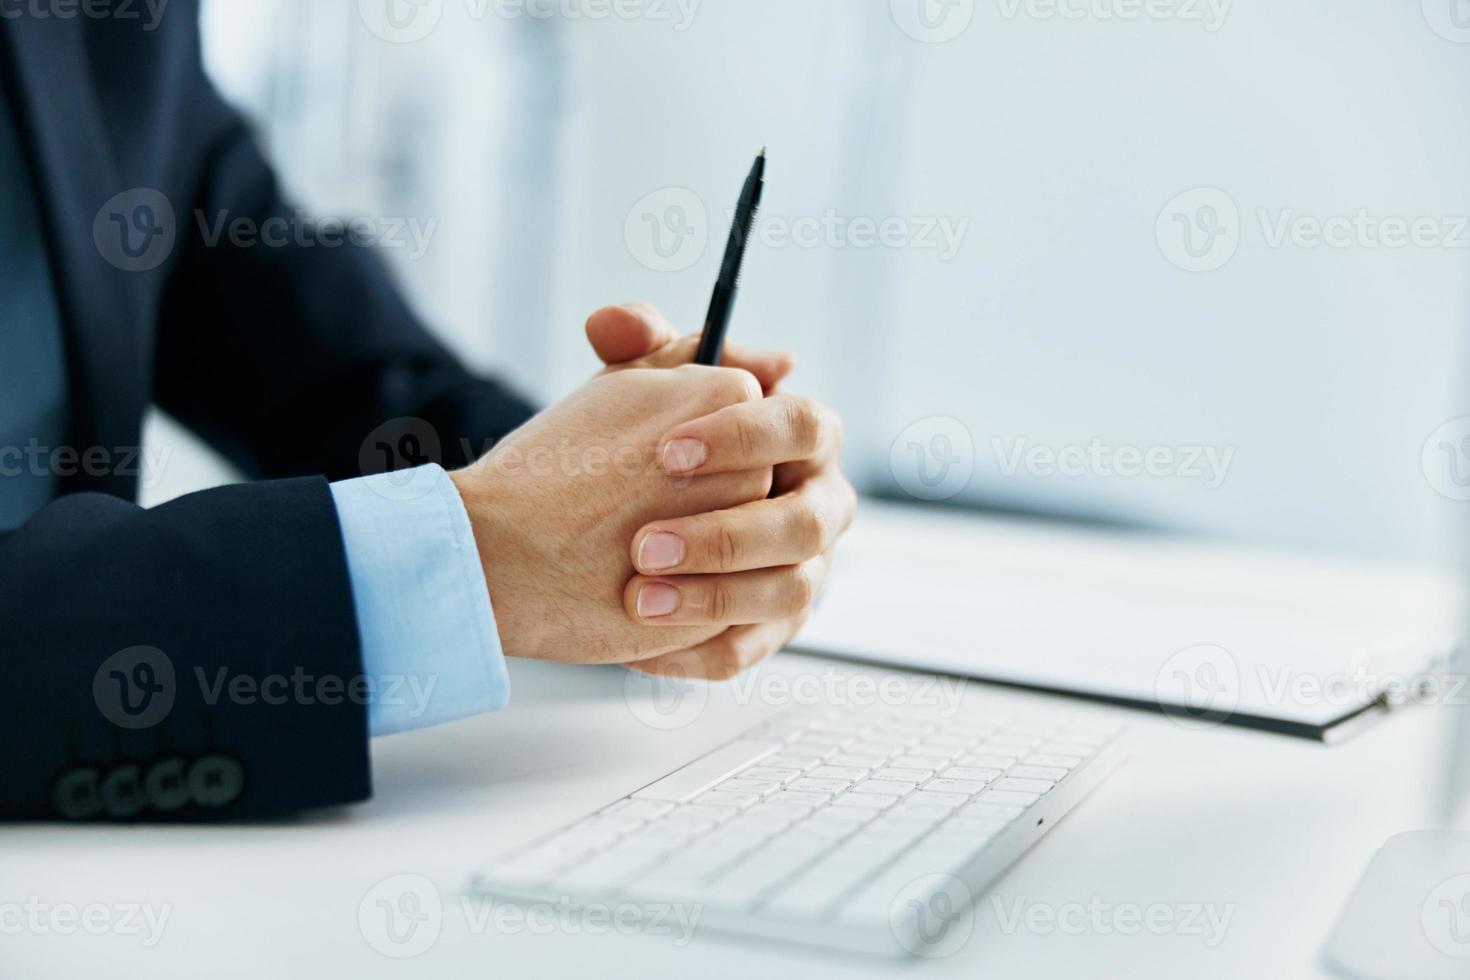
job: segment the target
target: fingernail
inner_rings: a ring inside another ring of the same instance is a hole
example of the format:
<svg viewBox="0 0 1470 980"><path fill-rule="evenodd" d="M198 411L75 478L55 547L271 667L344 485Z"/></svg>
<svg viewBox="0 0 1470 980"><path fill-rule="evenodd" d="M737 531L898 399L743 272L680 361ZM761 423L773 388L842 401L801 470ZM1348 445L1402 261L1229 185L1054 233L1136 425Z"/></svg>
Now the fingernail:
<svg viewBox="0 0 1470 980"><path fill-rule="evenodd" d="M679 592L675 587L660 583L654 583L643 586L640 590L637 602L637 611L641 618L654 618L669 615L679 608L680 600Z"/></svg>
<svg viewBox="0 0 1470 980"><path fill-rule="evenodd" d="M656 532L646 536L640 545L638 555L639 569L647 571L660 571L678 566L685 559L685 543L679 535L669 532Z"/></svg>
<svg viewBox="0 0 1470 980"><path fill-rule="evenodd" d="M702 441L687 438L673 440L666 445L663 454L663 465L666 471L674 473L688 472L703 464L707 457L707 448Z"/></svg>

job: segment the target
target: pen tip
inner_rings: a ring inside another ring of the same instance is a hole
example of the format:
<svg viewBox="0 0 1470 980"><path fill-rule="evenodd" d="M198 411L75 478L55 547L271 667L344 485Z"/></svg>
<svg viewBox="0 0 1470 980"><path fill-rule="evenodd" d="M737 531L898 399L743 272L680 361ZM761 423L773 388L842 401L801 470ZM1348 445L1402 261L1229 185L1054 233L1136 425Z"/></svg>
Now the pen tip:
<svg viewBox="0 0 1470 980"><path fill-rule="evenodd" d="M758 159L765 159L766 155L766 147L767 146L763 145L760 150L758 154Z"/></svg>

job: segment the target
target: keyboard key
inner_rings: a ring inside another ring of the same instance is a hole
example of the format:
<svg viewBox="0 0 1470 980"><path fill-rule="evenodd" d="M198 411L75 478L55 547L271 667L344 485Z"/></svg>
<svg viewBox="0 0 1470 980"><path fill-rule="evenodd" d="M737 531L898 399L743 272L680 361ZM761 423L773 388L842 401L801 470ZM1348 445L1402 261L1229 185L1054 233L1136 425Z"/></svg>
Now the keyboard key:
<svg viewBox="0 0 1470 980"><path fill-rule="evenodd" d="M816 858L819 851L813 850L806 853L793 851L754 854L750 859L731 865L712 878L710 896L712 903L737 908L749 905Z"/></svg>
<svg viewBox="0 0 1470 980"><path fill-rule="evenodd" d="M961 806L969 801L969 796L953 793L929 792L926 785L925 789L914 793L905 800L906 804L953 808Z"/></svg>
<svg viewBox="0 0 1470 980"><path fill-rule="evenodd" d="M830 843L843 838L855 832L863 824L855 821L815 820L805 820L791 827L786 834L786 838L795 840L804 839L820 840Z"/></svg>
<svg viewBox="0 0 1470 980"><path fill-rule="evenodd" d="M1040 794L1017 791L1009 791L987 790L976 798L978 802L1012 805L1026 807L1040 800Z"/></svg>
<svg viewBox="0 0 1470 980"><path fill-rule="evenodd" d="M988 839L1006 828L1010 822L1008 818L959 815L941 824L935 831L935 836L964 836Z"/></svg>
<svg viewBox="0 0 1470 980"><path fill-rule="evenodd" d="M555 888L569 892L594 892L614 889L658 860L656 855L618 850L612 850L598 855L585 862L577 863L555 878Z"/></svg>
<svg viewBox="0 0 1470 980"><path fill-rule="evenodd" d="M869 769L865 767L846 767L831 765L826 765L813 770L807 775L811 778L830 779L852 782L865 778L869 773Z"/></svg>
<svg viewBox="0 0 1470 980"><path fill-rule="evenodd" d="M975 740L974 736L962 735L952 730L948 731L941 731L930 735L924 740L928 744L963 747L972 744Z"/></svg>
<svg viewBox="0 0 1470 980"><path fill-rule="evenodd" d="M802 770L794 768L783 768L762 765L749 768L738 774L740 779L752 779L782 783L788 782L801 776Z"/></svg>
<svg viewBox="0 0 1470 980"><path fill-rule="evenodd" d="M913 797L909 797L894 812L904 816L924 819L934 823L948 818L954 811L952 807L915 802Z"/></svg>
<svg viewBox="0 0 1470 980"><path fill-rule="evenodd" d="M916 786L912 783L889 780L869 779L852 786L851 793L869 793L899 797L913 792Z"/></svg>
<svg viewBox="0 0 1470 980"><path fill-rule="evenodd" d="M776 754L768 757L762 761L762 765L786 769L794 769L805 771L822 764L821 760L813 756L804 756L784 754Z"/></svg>
<svg viewBox="0 0 1470 980"><path fill-rule="evenodd" d="M957 761L958 766L975 768L1005 770L1017 762L1016 756L1009 754L973 754L961 757Z"/></svg>
<svg viewBox="0 0 1470 980"><path fill-rule="evenodd" d="M814 721L809 728L815 731L824 731L838 733L846 735L862 735L872 728L872 721L855 717L851 718L836 717Z"/></svg>
<svg viewBox="0 0 1470 980"><path fill-rule="evenodd" d="M763 802L748 809L742 816L754 819L780 819L789 824L804 817L812 811L813 807L809 804L784 804Z"/></svg>
<svg viewBox="0 0 1470 980"><path fill-rule="evenodd" d="M1017 765L1007 772L1008 777L1045 780L1054 784L1064 778L1067 774L1068 770L1062 767L1050 767L1031 765Z"/></svg>
<svg viewBox="0 0 1470 980"><path fill-rule="evenodd" d="M1024 813L1024 807L997 803L974 803L960 810L961 816L986 819L999 819L1010 820Z"/></svg>
<svg viewBox="0 0 1470 980"><path fill-rule="evenodd" d="M901 748L916 743L921 737L917 734L909 734L886 731L875 731L864 736L863 742L888 746L894 748Z"/></svg>
<svg viewBox="0 0 1470 980"><path fill-rule="evenodd" d="M966 796L972 796L985 789L987 781L983 780L974 781L949 778L935 778L924 784L924 791L929 792L939 792L959 794Z"/></svg>
<svg viewBox="0 0 1470 980"><path fill-rule="evenodd" d="M883 761L892 756L900 753L904 749L901 745L877 743L869 741L865 741L849 746L844 754L850 757L856 756L879 759L879 765L883 764ZM840 756L833 756L834 762Z"/></svg>
<svg viewBox="0 0 1470 980"><path fill-rule="evenodd" d="M902 768L933 771L948 767L950 763L949 757L941 757L905 755L892 760L888 765L892 768Z"/></svg>
<svg viewBox="0 0 1470 980"><path fill-rule="evenodd" d="M943 810L936 815L910 812L901 807L882 813L880 818L869 824L865 830L869 832L900 836L910 839L916 838L926 833L949 815L951 811Z"/></svg>
<svg viewBox="0 0 1470 980"><path fill-rule="evenodd" d="M742 815L722 826L702 841L712 844L722 840L740 840L746 838L768 838L788 826L793 821L782 818L762 817L752 818Z"/></svg>
<svg viewBox="0 0 1470 980"><path fill-rule="evenodd" d="M836 807L829 806L816 811L808 818L807 823L837 822L842 823L862 823L872 819L877 811L870 809L850 806Z"/></svg>
<svg viewBox="0 0 1470 980"><path fill-rule="evenodd" d="M831 795L824 793L808 792L787 790L778 792L766 798L766 803L796 805L803 805L810 808L822 805L829 801Z"/></svg>
<svg viewBox="0 0 1470 980"><path fill-rule="evenodd" d="M713 788L728 776L772 754L779 743L742 739L719 748L658 781L633 793L634 799L670 802L686 802Z"/></svg>
<svg viewBox="0 0 1470 980"><path fill-rule="evenodd" d="M739 808L743 809L761 800L760 794L752 793L740 793L723 790L715 790L706 793L695 799L694 804L705 804Z"/></svg>
<svg viewBox="0 0 1470 980"><path fill-rule="evenodd" d="M754 794L758 796L764 796L779 790L782 784L776 780L748 779L737 776L726 780L718 785L717 790L725 792Z"/></svg>
<svg viewBox="0 0 1470 980"><path fill-rule="evenodd" d="M938 773L941 778L985 782L1001 777L1002 771L997 769L967 767L951 767Z"/></svg>
<svg viewBox="0 0 1470 980"><path fill-rule="evenodd" d="M1025 793L1042 794L1048 792L1055 784L1049 780L1006 777L996 781L992 785L993 790L1014 791Z"/></svg>
<svg viewBox="0 0 1470 980"><path fill-rule="evenodd" d="M732 818L738 814L740 808L732 806L724 806L717 803L708 803L697 800L692 803L681 806L671 814L664 818L664 822L695 821L712 820L717 823Z"/></svg>
<svg viewBox="0 0 1470 980"><path fill-rule="evenodd" d="M827 760L828 765L839 767L854 767L866 770L874 769L884 766L887 758L886 754L880 756L853 754L838 754Z"/></svg>
<svg viewBox="0 0 1470 980"><path fill-rule="evenodd" d="M850 784L847 780L811 778L803 778L794 781L788 785L787 789L799 791L833 794L845 791Z"/></svg>
<svg viewBox="0 0 1470 980"><path fill-rule="evenodd" d="M1023 760L1025 764L1034 766L1051 767L1068 770L1073 769L1084 761L1081 757L1058 755L1033 754L1028 756Z"/></svg>
<svg viewBox="0 0 1470 980"><path fill-rule="evenodd" d="M871 774L871 778L887 780L908 782L916 784L921 783L934 776L933 770L897 768L890 768L878 769Z"/></svg>
<svg viewBox="0 0 1470 980"><path fill-rule="evenodd" d="M849 793L837 797L831 801L830 807L853 807L877 810L893 806L896 801L896 797L880 794L861 794Z"/></svg>
<svg viewBox="0 0 1470 980"><path fill-rule="evenodd" d="M833 732L809 732L801 735L793 742L798 753L808 747L815 747L840 748L851 744L857 740L851 735Z"/></svg>

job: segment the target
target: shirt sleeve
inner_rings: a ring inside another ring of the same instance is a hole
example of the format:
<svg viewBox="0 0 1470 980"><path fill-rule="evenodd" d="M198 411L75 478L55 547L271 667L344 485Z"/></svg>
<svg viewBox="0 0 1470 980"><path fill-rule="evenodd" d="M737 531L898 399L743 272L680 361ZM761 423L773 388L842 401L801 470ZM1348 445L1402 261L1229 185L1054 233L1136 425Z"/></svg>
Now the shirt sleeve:
<svg viewBox="0 0 1470 980"><path fill-rule="evenodd" d="M466 510L454 484L440 466L430 465L331 484L343 535L361 645L370 734L376 737L419 729L503 708L509 699L509 681L483 568Z"/></svg>

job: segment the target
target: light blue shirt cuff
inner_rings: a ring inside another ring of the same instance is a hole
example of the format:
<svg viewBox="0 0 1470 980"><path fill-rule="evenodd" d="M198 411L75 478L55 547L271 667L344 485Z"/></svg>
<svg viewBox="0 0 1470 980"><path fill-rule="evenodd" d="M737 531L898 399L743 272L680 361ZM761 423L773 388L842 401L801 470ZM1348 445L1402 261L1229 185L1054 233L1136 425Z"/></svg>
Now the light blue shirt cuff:
<svg viewBox="0 0 1470 980"><path fill-rule="evenodd" d="M330 486L342 529L361 642L370 734L380 736L423 728L502 708L509 699L509 680L484 573L469 518L456 488L442 467L431 465L336 483Z"/></svg>

